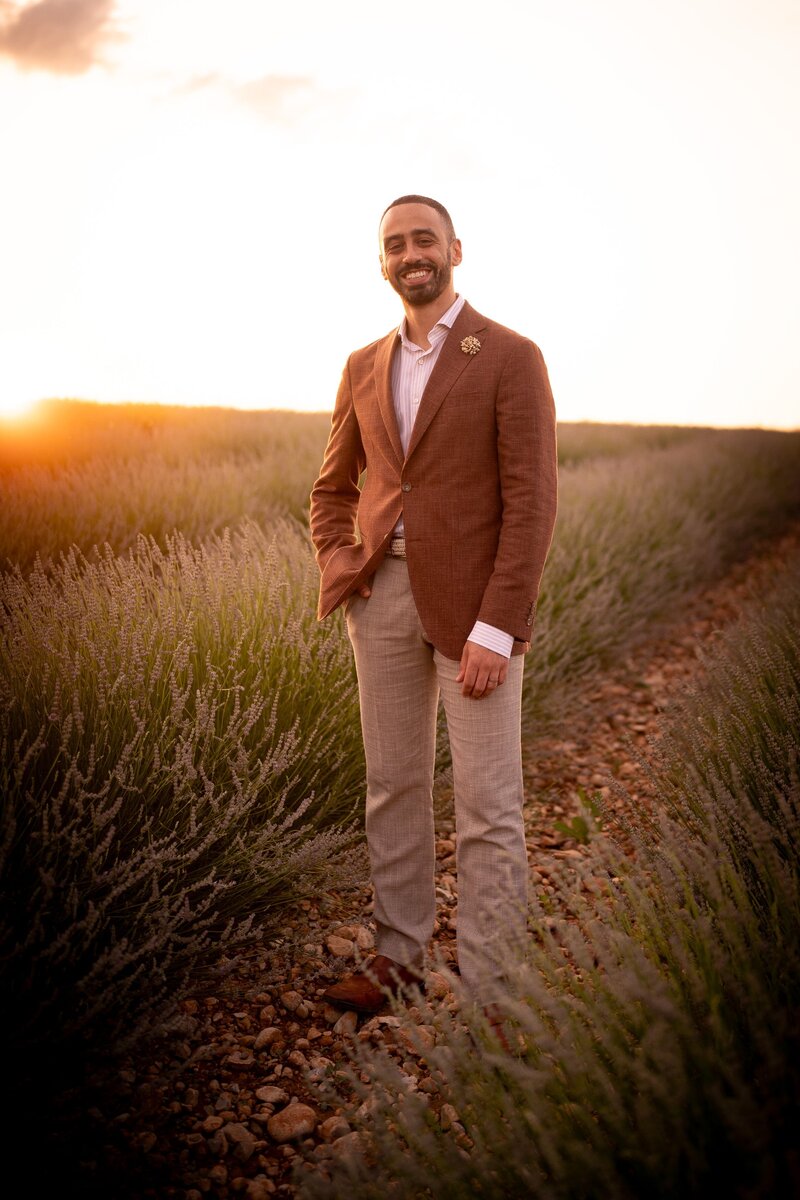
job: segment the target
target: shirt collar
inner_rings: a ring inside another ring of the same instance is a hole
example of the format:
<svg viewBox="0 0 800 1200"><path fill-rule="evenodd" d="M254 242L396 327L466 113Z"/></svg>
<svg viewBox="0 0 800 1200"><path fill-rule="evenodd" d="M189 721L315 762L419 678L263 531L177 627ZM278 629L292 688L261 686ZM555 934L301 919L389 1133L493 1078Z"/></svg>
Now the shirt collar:
<svg viewBox="0 0 800 1200"><path fill-rule="evenodd" d="M428 338L434 344L444 337L454 324L465 302L465 298L458 294L453 303L439 319L430 331ZM420 349L416 344L411 342L407 335L407 321L405 316L398 330L403 346L409 348Z"/></svg>

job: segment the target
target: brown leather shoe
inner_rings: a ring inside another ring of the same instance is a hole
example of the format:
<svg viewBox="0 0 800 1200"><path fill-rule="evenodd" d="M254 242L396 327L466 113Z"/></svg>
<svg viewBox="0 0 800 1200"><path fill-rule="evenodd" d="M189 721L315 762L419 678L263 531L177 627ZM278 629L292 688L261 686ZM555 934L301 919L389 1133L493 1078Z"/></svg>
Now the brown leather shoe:
<svg viewBox="0 0 800 1200"><path fill-rule="evenodd" d="M365 971L349 975L326 990L323 999L334 1005L358 1012L376 1013L387 1004L387 994L398 995L403 989L415 986L424 989L423 977L417 972L401 965L382 955L376 955L366 966Z"/></svg>

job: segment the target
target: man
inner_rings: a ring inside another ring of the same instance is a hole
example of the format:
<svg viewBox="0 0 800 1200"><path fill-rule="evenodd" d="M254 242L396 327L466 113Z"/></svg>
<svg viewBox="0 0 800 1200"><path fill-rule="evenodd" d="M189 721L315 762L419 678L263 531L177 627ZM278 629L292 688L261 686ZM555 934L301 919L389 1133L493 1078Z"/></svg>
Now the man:
<svg viewBox="0 0 800 1200"><path fill-rule="evenodd" d="M432 790L438 697L443 699L452 753L457 834L458 958L461 979L475 1000L491 1009L506 992L503 958L492 950L497 941L522 943L525 934L527 861L524 836L520 720L523 656L529 647L537 595L556 514L555 413L542 354L532 342L475 312L455 291L452 273L463 257L448 211L434 199L410 194L385 209L379 228L381 273L402 300L406 317L398 330L350 356L342 376L323 465L311 496L311 531L321 572L319 619L343 603L356 662L367 769L366 827L374 895L377 954L365 971L348 976L325 993L329 1001L361 1012L377 1012L389 994L418 983L435 916Z"/></svg>

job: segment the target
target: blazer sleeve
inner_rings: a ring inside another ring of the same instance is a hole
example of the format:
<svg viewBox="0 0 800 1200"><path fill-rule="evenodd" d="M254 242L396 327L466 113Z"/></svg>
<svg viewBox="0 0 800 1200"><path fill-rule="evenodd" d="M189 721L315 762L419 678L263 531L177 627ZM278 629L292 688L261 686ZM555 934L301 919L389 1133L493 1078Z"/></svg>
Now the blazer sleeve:
<svg viewBox="0 0 800 1200"><path fill-rule="evenodd" d="M478 619L509 633L518 641L529 642L542 574L552 538L557 508L557 461L555 408L546 367L538 346L523 338L508 357L498 385L496 406L498 470L502 501L502 518L493 570L484 592Z"/></svg>
<svg viewBox="0 0 800 1200"><path fill-rule="evenodd" d="M311 492L310 515L310 530L319 567L322 571L330 557L339 547L356 544L356 516L360 494L359 480L366 463L359 425L354 411L349 359L342 375L332 419L331 429L320 473Z"/></svg>

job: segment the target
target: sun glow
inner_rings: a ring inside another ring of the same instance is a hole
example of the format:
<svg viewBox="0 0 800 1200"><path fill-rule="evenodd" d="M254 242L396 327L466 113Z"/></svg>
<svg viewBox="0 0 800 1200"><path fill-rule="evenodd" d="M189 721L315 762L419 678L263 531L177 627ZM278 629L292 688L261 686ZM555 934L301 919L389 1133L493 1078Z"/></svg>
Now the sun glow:
<svg viewBox="0 0 800 1200"><path fill-rule="evenodd" d="M38 402L38 398L31 395L18 395L0 397L0 420L4 423L18 423L31 416Z"/></svg>

